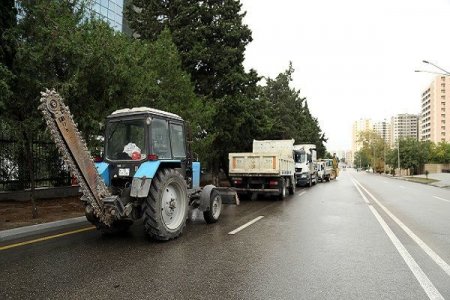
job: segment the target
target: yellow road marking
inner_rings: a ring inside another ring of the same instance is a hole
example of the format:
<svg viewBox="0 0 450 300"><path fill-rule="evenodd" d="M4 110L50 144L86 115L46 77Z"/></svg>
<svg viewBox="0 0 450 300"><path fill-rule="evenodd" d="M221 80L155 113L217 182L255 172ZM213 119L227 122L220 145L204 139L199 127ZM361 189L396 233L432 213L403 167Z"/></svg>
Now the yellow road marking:
<svg viewBox="0 0 450 300"><path fill-rule="evenodd" d="M48 240L65 236L82 232L95 229L95 227L86 227L88 228L84 228L67 232L62 233L54 235L44 237L32 240L17 243L4 246L0 246L0 251L5 250L12 248L26 245L39 242Z"/></svg>

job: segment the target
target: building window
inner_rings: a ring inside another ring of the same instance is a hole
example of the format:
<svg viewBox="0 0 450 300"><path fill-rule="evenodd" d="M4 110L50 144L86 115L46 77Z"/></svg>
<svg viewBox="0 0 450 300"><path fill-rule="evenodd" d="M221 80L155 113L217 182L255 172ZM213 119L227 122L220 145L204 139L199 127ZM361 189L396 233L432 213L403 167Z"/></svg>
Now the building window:
<svg viewBox="0 0 450 300"><path fill-rule="evenodd" d="M441 126L441 130L445 130L445 126Z"/></svg>
<svg viewBox="0 0 450 300"><path fill-rule="evenodd" d="M441 93L445 93L445 89L441 89Z"/></svg>
<svg viewBox="0 0 450 300"><path fill-rule="evenodd" d="M443 95L441 95L441 99L445 99L445 96Z"/></svg>
<svg viewBox="0 0 450 300"><path fill-rule="evenodd" d="M441 79L443 81L445 81L445 76L442 76Z"/></svg>
<svg viewBox="0 0 450 300"><path fill-rule="evenodd" d="M441 83L441 87L445 87L445 83Z"/></svg>
<svg viewBox="0 0 450 300"><path fill-rule="evenodd" d="M445 112L445 108L441 108L441 112Z"/></svg>
<svg viewBox="0 0 450 300"><path fill-rule="evenodd" d="M445 118L445 114L441 114L441 117L444 118Z"/></svg>
<svg viewBox="0 0 450 300"><path fill-rule="evenodd" d="M441 132L441 136L445 136L445 132Z"/></svg>

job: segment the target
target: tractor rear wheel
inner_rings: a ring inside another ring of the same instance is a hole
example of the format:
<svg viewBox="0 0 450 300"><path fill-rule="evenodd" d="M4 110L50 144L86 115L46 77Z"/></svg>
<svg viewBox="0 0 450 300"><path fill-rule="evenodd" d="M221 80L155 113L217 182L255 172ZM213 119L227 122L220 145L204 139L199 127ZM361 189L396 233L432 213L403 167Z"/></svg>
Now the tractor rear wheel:
<svg viewBox="0 0 450 300"><path fill-rule="evenodd" d="M181 234L186 224L186 220L188 215L188 198L187 189L185 181L180 173L173 169L161 169L155 176L152 181L148 197L144 200L143 208L144 224L146 233L152 238L156 240L168 240L176 238Z"/></svg>

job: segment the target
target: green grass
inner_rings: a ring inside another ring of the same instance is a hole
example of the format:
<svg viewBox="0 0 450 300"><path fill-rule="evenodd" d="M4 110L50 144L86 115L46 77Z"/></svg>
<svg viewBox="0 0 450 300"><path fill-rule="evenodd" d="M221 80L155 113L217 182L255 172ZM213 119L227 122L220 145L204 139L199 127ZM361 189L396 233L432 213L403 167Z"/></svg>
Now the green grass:
<svg viewBox="0 0 450 300"><path fill-rule="evenodd" d="M438 180L420 177L403 177L405 178L409 181L421 183L427 183L425 184L436 182L440 180Z"/></svg>

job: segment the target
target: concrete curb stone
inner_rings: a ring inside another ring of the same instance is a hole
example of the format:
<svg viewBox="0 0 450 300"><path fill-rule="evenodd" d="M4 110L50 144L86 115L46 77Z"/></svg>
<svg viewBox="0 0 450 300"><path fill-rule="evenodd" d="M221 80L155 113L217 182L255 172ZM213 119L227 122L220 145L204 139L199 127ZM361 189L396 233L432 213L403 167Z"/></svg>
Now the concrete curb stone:
<svg viewBox="0 0 450 300"><path fill-rule="evenodd" d="M3 242L17 239L39 234L41 234L66 228L75 226L90 225L85 216L81 216L83 217L79 217L51 222L33 225L16 228L0 231L0 242Z"/></svg>

